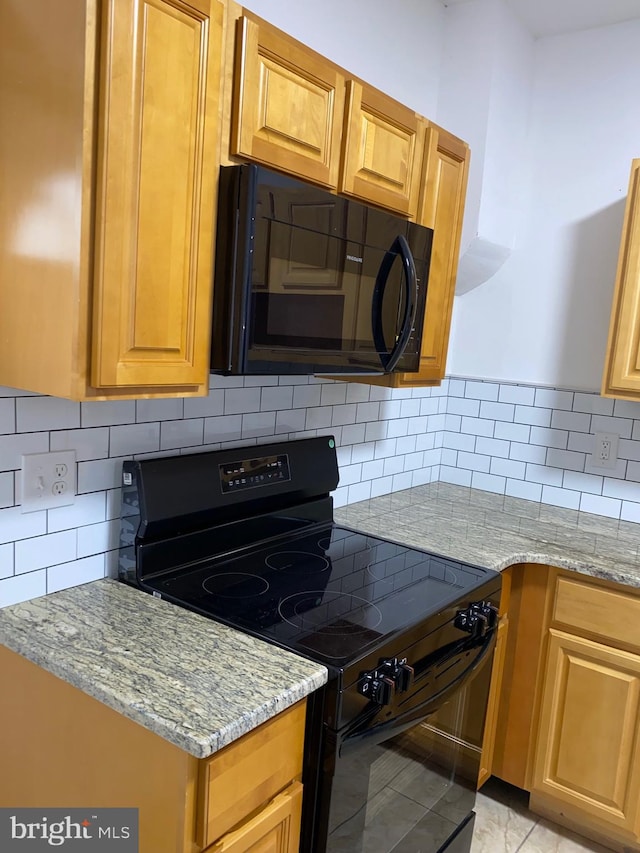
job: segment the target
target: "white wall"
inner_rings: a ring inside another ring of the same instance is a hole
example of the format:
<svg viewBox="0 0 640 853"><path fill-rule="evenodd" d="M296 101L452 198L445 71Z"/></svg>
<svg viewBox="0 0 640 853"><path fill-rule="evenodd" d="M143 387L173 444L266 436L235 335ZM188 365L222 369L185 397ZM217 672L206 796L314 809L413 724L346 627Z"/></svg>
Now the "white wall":
<svg viewBox="0 0 640 853"><path fill-rule="evenodd" d="M637 94L640 88L640 20L623 24L541 39L536 43L530 141L531 191L523 200L529 213L515 252L499 273L479 288L456 298L448 367L453 374L589 390L598 389L600 385L623 212L631 158L640 154L640 111L637 107Z"/></svg>
<svg viewBox="0 0 640 853"><path fill-rule="evenodd" d="M247 0L246 7L364 80L428 117L433 117L436 112L445 9L439 0L323 0Z"/></svg>

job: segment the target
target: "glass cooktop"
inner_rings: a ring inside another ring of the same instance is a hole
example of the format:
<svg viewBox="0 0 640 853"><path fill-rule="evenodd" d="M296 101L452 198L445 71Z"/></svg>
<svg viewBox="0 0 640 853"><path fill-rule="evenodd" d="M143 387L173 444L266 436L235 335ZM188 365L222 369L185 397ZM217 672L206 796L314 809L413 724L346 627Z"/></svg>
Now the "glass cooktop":
<svg viewBox="0 0 640 853"><path fill-rule="evenodd" d="M327 664L341 666L355 659L387 637L416 624L461 598L494 576L493 572L413 549L339 526L329 525L298 536L292 536L264 547L182 568L171 575L150 580L149 585L164 597Z"/></svg>

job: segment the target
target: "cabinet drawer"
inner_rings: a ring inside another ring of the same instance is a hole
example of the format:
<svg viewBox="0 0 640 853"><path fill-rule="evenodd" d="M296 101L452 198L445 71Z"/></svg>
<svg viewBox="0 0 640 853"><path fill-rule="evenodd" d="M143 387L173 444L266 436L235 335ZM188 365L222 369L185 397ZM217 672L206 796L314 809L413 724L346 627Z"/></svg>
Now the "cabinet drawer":
<svg viewBox="0 0 640 853"><path fill-rule="evenodd" d="M597 635L614 645L621 643L630 646L640 648L640 598L579 580L575 580L562 576L558 578L552 620L556 623L569 626L579 631Z"/></svg>
<svg viewBox="0 0 640 853"><path fill-rule="evenodd" d="M256 815L240 827L228 834L210 849L211 853L295 853L299 850L302 797L302 785L296 781L285 791L277 797Z"/></svg>
<svg viewBox="0 0 640 853"><path fill-rule="evenodd" d="M261 726L257 729L222 750L203 763L200 785L200 823L199 841L204 848L223 835L276 795L301 773L302 765L305 718L305 703L301 702Z"/></svg>

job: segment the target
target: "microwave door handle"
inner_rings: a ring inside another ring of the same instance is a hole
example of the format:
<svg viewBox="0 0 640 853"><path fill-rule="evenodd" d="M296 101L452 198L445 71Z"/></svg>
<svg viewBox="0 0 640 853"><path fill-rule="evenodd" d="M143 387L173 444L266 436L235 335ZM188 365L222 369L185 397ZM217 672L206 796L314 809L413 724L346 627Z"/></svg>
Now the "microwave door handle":
<svg viewBox="0 0 640 853"><path fill-rule="evenodd" d="M402 235L398 235L384 257L379 269L374 289L372 303L372 318L373 338L384 368L386 372L391 372L402 356L407 344L414 324L418 294L417 277L414 260L406 238ZM401 327L392 350L388 353L384 336L382 322L382 303L384 292L393 262L399 253L403 265L405 292L405 309Z"/></svg>

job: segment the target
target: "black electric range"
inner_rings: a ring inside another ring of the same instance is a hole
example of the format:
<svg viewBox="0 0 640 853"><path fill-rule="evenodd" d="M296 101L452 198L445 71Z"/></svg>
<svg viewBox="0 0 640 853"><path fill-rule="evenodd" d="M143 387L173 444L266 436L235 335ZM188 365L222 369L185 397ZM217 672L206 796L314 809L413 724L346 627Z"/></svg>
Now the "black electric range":
<svg viewBox="0 0 640 853"><path fill-rule="evenodd" d="M333 437L328 437L124 463L120 553L120 578L149 592L328 666L329 684L308 702L301 852L423 853L467 850L473 821L473 785L458 749L443 759L424 755L422 731L442 706L458 702L466 714L484 715L497 618L500 578L493 572L334 524L330 492L338 485L338 471ZM403 777L417 776L446 792L433 803L415 806L415 794L407 795L398 780ZM382 796L411 813L392 834L379 826ZM399 768L395 783L387 779L390 754ZM446 752L451 753L451 731L442 736ZM465 742L464 725L452 737ZM456 792L454 812L450 806L452 790ZM359 792L351 808L344 807Z"/></svg>

